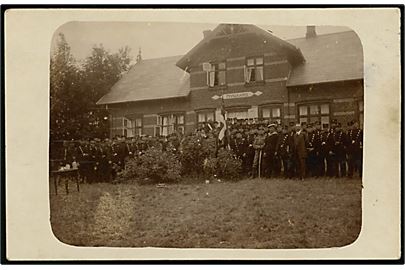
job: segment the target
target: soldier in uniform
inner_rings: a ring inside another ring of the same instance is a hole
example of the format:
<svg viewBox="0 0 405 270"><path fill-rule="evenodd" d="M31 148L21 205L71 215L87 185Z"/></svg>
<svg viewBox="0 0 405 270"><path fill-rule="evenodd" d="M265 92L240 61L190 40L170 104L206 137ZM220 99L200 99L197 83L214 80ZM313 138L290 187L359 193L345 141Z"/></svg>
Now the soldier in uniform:
<svg viewBox="0 0 405 270"><path fill-rule="evenodd" d="M331 127L326 135L325 144L326 142L326 161L327 165L326 170L326 175L329 177L335 177L336 175L336 153L334 152L335 148L335 137L334 133L337 123L338 122L333 122L332 127Z"/></svg>
<svg viewBox="0 0 405 270"><path fill-rule="evenodd" d="M238 132L236 135L236 145L238 158L242 161L242 172L244 175L248 174L249 168L248 170L247 161L247 153L249 145L249 143L247 139L244 135L244 131L241 127L238 131Z"/></svg>
<svg viewBox="0 0 405 270"><path fill-rule="evenodd" d="M275 124L271 124L268 126L269 132L265 139L265 144L263 150L263 163L264 175L269 178L276 174L276 166L277 168L276 159L277 159L276 155L276 151L278 139L278 133L277 133Z"/></svg>
<svg viewBox="0 0 405 270"><path fill-rule="evenodd" d="M317 139L317 134L315 130L312 125L313 124L309 124L307 125L308 139L308 145L307 150L308 154L307 161L307 175L312 177L316 176L317 155L316 146L318 143Z"/></svg>
<svg viewBox="0 0 405 270"><path fill-rule="evenodd" d="M306 166L307 150L308 140L306 132L303 131L303 127L299 124L298 123L295 127L295 133L293 137L294 145L294 155L295 163L297 166L297 170L299 179L304 180L304 179L306 175Z"/></svg>
<svg viewBox="0 0 405 270"><path fill-rule="evenodd" d="M99 168L98 172L99 172L98 176L98 180L102 182L109 182L110 178L109 162L108 153L108 140L107 140L103 142L99 142L98 147L98 152Z"/></svg>
<svg viewBox="0 0 405 270"><path fill-rule="evenodd" d="M315 136L313 140L312 145L314 147L315 155L315 164L314 173L315 177L320 177L324 175L325 167L324 159L325 157L321 155L322 149L322 137L321 122L317 121L315 124L315 128L313 132L315 133ZM309 137L310 140L312 140L312 137Z"/></svg>
<svg viewBox="0 0 405 270"><path fill-rule="evenodd" d="M279 133L276 149L276 155L279 159L281 163L281 167L283 172L283 177L285 178L289 177L290 171L289 157L290 153L289 144L289 137L288 126L284 126L284 128L282 128L282 131L280 135Z"/></svg>
<svg viewBox="0 0 405 270"><path fill-rule="evenodd" d="M360 178L362 175L362 147L363 133L359 126L357 122L353 122L351 123L350 124L350 128L351 127L348 132L347 141L346 146L347 144L348 164L348 176L353 178L353 174L356 169L359 173Z"/></svg>
<svg viewBox="0 0 405 270"><path fill-rule="evenodd" d="M259 127L258 131L257 129L257 134L254 139L253 146L252 144L254 151L254 156L252 168L252 175L251 177L253 178L257 177L260 172L261 175L262 166L262 162L263 148L265 145L265 136L263 127Z"/></svg>
<svg viewBox="0 0 405 270"><path fill-rule="evenodd" d="M255 153L253 146L256 130L252 128L250 129L246 129L245 132L245 138L247 141L247 147L246 151L245 162L246 170L249 171L250 175L251 176L252 176L251 171L253 165L253 161Z"/></svg>
<svg viewBox="0 0 405 270"><path fill-rule="evenodd" d="M340 123L339 122L336 126L334 134L334 144L333 151L335 154L335 169L336 177L345 177L346 175L346 151L345 147L346 143L346 135L343 131Z"/></svg>
<svg viewBox="0 0 405 270"><path fill-rule="evenodd" d="M321 132L320 142L321 144L319 150L320 148L319 155L319 164L320 168L319 175L321 177L325 177L323 176L328 175L327 168L328 167L327 162L327 158L329 154L329 145L326 143L329 141L330 133L329 124L323 124L323 129Z"/></svg>

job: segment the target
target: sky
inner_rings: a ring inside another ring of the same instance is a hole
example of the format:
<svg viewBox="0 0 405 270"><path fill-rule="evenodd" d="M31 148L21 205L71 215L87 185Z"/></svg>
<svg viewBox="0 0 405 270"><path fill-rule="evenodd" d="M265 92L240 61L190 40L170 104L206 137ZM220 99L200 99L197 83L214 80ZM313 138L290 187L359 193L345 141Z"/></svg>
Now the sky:
<svg viewBox="0 0 405 270"><path fill-rule="evenodd" d="M90 55L92 47L101 44L112 53L116 52L120 48L126 46L131 47L131 55L135 61L139 48L141 48L143 59L157 58L167 56L184 55L202 39L204 30L213 30L218 24L177 23L169 22L68 22L58 28L55 32L51 46L51 51L55 46L55 38L59 33L63 33L71 49L73 56L80 61ZM264 29L271 30L273 34L283 39L289 39L305 37L306 26L279 26L257 25ZM351 30L345 27L330 26L316 26L317 35Z"/></svg>

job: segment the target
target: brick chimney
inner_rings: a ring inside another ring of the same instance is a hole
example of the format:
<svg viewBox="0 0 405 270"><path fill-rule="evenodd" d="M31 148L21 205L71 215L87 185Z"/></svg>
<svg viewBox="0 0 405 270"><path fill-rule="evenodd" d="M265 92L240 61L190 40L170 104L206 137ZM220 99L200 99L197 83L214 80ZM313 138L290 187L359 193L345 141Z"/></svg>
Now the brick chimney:
<svg viewBox="0 0 405 270"><path fill-rule="evenodd" d="M204 38L205 38L211 34L212 30L204 30L203 33Z"/></svg>
<svg viewBox="0 0 405 270"><path fill-rule="evenodd" d="M306 36L307 40L309 38L313 38L317 36L316 31L316 29L314 25L308 25L307 27Z"/></svg>

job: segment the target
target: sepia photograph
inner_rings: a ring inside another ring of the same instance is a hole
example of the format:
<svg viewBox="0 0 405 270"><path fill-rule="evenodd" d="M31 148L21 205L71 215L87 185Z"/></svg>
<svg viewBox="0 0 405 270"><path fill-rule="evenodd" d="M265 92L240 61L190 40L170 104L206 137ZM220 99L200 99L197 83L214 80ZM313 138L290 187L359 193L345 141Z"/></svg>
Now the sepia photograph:
<svg viewBox="0 0 405 270"><path fill-rule="evenodd" d="M360 233L362 220L361 212L363 137L363 54L361 41L353 30L339 26L280 26L244 24L209 24L149 22L68 22L57 29L52 40L50 63L50 189L50 217L53 234L63 243L78 246L202 248L316 248L339 247L353 243Z"/></svg>
<svg viewBox="0 0 405 270"><path fill-rule="evenodd" d="M369 260L402 263L402 227L401 131L402 43L401 20L403 7L324 7L202 8L181 7L75 8L22 8L2 6L4 35L5 159L5 180L2 184L2 197L4 251L1 262L18 263L47 261L68 263L142 263L192 261L249 261L253 263L337 263Z"/></svg>

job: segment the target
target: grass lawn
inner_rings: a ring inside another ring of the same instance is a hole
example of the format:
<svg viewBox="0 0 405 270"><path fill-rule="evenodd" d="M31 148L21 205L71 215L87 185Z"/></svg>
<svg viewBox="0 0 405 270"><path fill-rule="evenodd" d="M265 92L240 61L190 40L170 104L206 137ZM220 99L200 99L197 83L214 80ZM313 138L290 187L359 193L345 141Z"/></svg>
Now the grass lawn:
<svg viewBox="0 0 405 270"><path fill-rule="evenodd" d="M72 186L70 195L64 194L62 187L57 197L50 188L51 223L54 234L61 241L67 244L82 246L162 247L227 248L306 248L335 247L347 245L356 240L361 228L361 179L308 179L304 181L277 179L263 179L245 180L233 183L227 182L216 182L208 184L176 184L159 187L152 185L122 184L82 184L80 194Z"/></svg>

